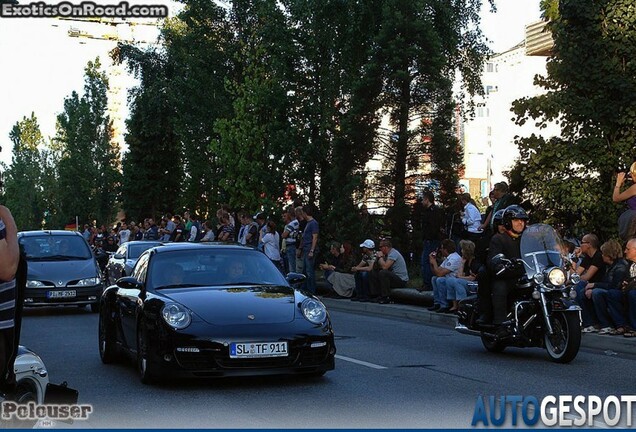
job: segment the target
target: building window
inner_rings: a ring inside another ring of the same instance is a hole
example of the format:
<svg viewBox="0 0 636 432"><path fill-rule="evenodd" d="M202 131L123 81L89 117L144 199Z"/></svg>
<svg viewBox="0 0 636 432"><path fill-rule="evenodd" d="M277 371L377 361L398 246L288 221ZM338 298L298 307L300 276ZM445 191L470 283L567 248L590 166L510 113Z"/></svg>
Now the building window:
<svg viewBox="0 0 636 432"><path fill-rule="evenodd" d="M489 72L494 72L495 70L495 65L493 63L489 62L486 65L486 71Z"/></svg>
<svg viewBox="0 0 636 432"><path fill-rule="evenodd" d="M487 135L490 136L492 135L492 129L489 125L487 128Z"/></svg>

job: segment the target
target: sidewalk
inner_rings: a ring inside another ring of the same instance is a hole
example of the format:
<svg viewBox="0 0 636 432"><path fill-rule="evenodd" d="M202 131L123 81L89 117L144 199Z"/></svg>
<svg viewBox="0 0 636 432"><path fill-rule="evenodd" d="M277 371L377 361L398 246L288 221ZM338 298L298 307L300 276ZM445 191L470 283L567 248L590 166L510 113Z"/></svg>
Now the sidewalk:
<svg viewBox="0 0 636 432"><path fill-rule="evenodd" d="M401 303L385 304L353 302L348 299L341 299L321 298L328 309L380 316L407 319L422 323L454 328L457 320L456 316L451 314L443 314L427 311L426 306L432 304L432 292L419 292L414 289L404 288L406 289L394 290L392 297ZM627 338L620 336L612 336L593 334L582 334L581 347L602 351L607 355L626 354L636 356L636 338Z"/></svg>

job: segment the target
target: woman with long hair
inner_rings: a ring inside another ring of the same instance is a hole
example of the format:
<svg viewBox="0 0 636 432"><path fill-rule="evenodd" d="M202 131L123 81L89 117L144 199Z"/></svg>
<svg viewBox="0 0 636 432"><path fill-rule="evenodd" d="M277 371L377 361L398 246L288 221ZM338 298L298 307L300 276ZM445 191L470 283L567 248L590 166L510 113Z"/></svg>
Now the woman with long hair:
<svg viewBox="0 0 636 432"><path fill-rule="evenodd" d="M628 207L619 217L618 222L619 234L622 240L626 241L636 235L636 161L631 166L628 172L618 172L612 198L614 203L625 202ZM632 185L620 192L627 178L632 179Z"/></svg>

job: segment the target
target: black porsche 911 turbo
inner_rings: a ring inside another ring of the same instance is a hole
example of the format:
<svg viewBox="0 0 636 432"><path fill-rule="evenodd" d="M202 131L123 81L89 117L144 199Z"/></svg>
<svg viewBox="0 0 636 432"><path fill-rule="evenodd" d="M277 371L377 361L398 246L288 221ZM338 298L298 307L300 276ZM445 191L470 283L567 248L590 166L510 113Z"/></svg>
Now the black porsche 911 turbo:
<svg viewBox="0 0 636 432"><path fill-rule="evenodd" d="M100 301L99 338L99 352L103 363L111 363L126 355L135 359L142 383L150 383L169 377L215 377L261 375L300 374L319 376L333 369L336 350L331 322L325 306L311 294L292 287L305 279L303 275L291 273L285 278L271 261L262 252L246 247L234 245L190 243L173 243L151 248L141 255L130 276L119 279L116 284L105 289Z"/></svg>

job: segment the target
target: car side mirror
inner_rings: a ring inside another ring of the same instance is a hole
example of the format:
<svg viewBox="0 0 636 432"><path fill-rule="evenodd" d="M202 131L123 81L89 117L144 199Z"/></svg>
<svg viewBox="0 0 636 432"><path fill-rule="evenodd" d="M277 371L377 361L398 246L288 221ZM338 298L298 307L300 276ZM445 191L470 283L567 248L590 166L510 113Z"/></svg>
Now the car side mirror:
<svg viewBox="0 0 636 432"><path fill-rule="evenodd" d="M292 272L291 272L287 274L286 279L290 285L296 285L302 283L306 280L306 276L303 274Z"/></svg>
<svg viewBox="0 0 636 432"><path fill-rule="evenodd" d="M123 277L117 280L116 283L117 286L124 289L137 289L141 290L142 289L142 285L137 279L133 277L127 276L128 277Z"/></svg>
<svg viewBox="0 0 636 432"><path fill-rule="evenodd" d="M126 258L125 257L123 254L115 253L113 256L114 260L115 259L121 260Z"/></svg>

